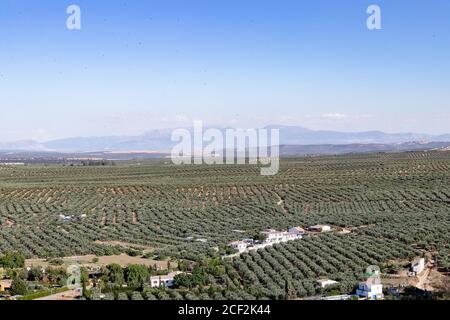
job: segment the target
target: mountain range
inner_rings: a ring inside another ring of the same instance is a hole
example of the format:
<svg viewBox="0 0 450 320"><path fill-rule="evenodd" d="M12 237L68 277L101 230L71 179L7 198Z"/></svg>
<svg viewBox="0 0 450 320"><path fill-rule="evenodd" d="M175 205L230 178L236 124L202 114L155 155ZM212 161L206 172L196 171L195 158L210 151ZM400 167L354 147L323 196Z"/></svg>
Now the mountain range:
<svg viewBox="0 0 450 320"><path fill-rule="evenodd" d="M130 151L143 151L168 152L177 143L170 140L173 129L163 129L161 130L153 130L137 136L114 136L92 137L77 137L38 142L31 140L24 140L12 142L0 143L0 151L41 151L64 152L91 152ZM450 142L450 134L436 135L413 133L387 133L379 131L351 132L345 132L322 130L313 130L302 127L294 126L288 126L273 125L265 127L265 129L279 129L280 133L280 145L291 146L302 146L323 145L322 150L325 146L346 145L378 145L377 149L383 149L379 145L389 145L414 143L420 145L432 142ZM224 132L226 128L222 128L221 131Z"/></svg>

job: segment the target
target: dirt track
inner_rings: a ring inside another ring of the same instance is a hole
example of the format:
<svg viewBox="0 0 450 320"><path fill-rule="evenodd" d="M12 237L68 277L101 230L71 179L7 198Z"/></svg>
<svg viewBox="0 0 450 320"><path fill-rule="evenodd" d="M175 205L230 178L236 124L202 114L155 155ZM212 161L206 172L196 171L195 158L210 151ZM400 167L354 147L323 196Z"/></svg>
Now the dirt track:
<svg viewBox="0 0 450 320"><path fill-rule="evenodd" d="M422 290L428 290L428 286L427 284L431 269L430 268L426 268L421 274L417 275L418 281L416 285L416 287Z"/></svg>
<svg viewBox="0 0 450 320"><path fill-rule="evenodd" d="M73 289L75 290L70 290L62 292L48 296L36 299L34 300L73 300L78 297L81 296L81 293L79 289Z"/></svg>

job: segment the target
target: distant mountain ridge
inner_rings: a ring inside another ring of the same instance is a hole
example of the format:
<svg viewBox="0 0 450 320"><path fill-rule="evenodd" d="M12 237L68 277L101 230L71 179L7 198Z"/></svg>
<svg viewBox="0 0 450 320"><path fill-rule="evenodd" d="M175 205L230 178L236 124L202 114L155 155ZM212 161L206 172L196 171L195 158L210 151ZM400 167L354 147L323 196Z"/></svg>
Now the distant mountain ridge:
<svg viewBox="0 0 450 320"><path fill-rule="evenodd" d="M418 151L450 151L450 142L429 142L425 143L413 142L406 142L408 143L388 144L347 144L331 145L327 144L315 145L280 145L280 154L282 157L291 156L326 155L332 155L353 154L381 152L388 153L395 152Z"/></svg>
<svg viewBox="0 0 450 320"><path fill-rule="evenodd" d="M0 150L22 150L41 151L48 149L42 144L33 140L18 140L20 141L1 143L0 141Z"/></svg>
<svg viewBox="0 0 450 320"><path fill-rule="evenodd" d="M450 141L450 134L438 135L434 135L415 133L387 133L380 131L350 132L344 132L324 130L312 130L301 127L291 126L267 126L266 128L280 129L281 144L292 145L306 145L329 144L378 144L399 143L423 141L427 141L446 142Z"/></svg>
<svg viewBox="0 0 450 320"><path fill-rule="evenodd" d="M93 137L77 137L53 140L41 143L31 140L24 140L6 143L0 143L0 150L6 151L10 150L15 151L47 151L60 152L131 151L153 151L168 152L177 143L170 140L173 129L164 129L160 130L153 130L137 136L115 136ZM302 127L294 126L269 125L265 129L280 129L280 145L291 146L326 145L349 145L402 144L413 142L417 144L432 142L450 142L450 134L439 135L435 135L415 133L387 133L379 131L353 132L344 132L324 130L313 130ZM225 132L225 127L220 130Z"/></svg>

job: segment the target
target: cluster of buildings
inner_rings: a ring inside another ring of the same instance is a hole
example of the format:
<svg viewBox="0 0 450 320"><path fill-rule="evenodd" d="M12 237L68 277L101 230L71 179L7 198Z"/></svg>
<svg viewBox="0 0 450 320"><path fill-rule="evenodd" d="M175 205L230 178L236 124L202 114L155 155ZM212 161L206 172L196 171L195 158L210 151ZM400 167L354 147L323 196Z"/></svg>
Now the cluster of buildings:
<svg viewBox="0 0 450 320"><path fill-rule="evenodd" d="M272 229L261 231L267 237L262 244L268 245L276 243L286 242L300 238L305 234L305 230L299 227L289 228L289 231L277 231ZM365 299L378 300L383 298L383 286L379 281L367 282L360 282L354 296ZM151 287L161 287L170 288L174 286L174 277L184 272L179 271L175 271L165 275L152 276L150 279L150 283ZM231 246L241 252L243 252L248 249L251 245L256 246L254 239L245 239L243 240L230 243ZM417 274L423 271L425 266L425 258L416 258L411 264L411 270ZM320 288L324 288L338 284L338 281L327 279L317 279L317 284ZM350 299L353 295L343 295L337 296L327 297L327 300L343 300Z"/></svg>
<svg viewBox="0 0 450 320"><path fill-rule="evenodd" d="M162 287L167 288L172 288L174 285L174 281L176 276L180 274L183 274L185 272L178 271L174 271L164 275L159 275L151 276L149 280L149 283L150 287L155 288L160 288ZM93 278L98 279L100 278L102 274L100 270L90 270L89 273L89 286L87 287L93 287L94 285ZM125 286L127 285L122 285Z"/></svg>
<svg viewBox="0 0 450 320"><path fill-rule="evenodd" d="M302 238L307 231L301 227L297 227L290 228L286 231L280 231L273 229L268 229L260 232L266 240L260 241L256 241L253 239L246 239L238 241L229 242L229 246L237 250L240 254L248 250L254 250L262 248L266 246L290 241ZM308 228L308 232L326 232L331 231L331 227L327 225L315 225Z"/></svg>
<svg viewBox="0 0 450 320"><path fill-rule="evenodd" d="M286 231L280 231L273 229L268 229L261 232L265 239L261 241L259 241L252 239L245 239L243 240L230 242L229 245L231 248L235 249L240 253L244 252L248 250L254 250L278 243L288 242L294 240L301 238L305 234L305 230L300 227L294 227Z"/></svg>
<svg viewBox="0 0 450 320"><path fill-rule="evenodd" d="M360 282L357 289L355 295L344 295L334 296L323 298L326 300L344 300L349 299L355 296L359 298L365 299L376 300L383 299L384 296L383 291L383 286L380 280L375 278L373 281ZM417 257L411 262L410 267L408 274L410 276L416 276L422 272L426 268L425 258L421 257ZM337 284L338 282L333 280L327 279L320 279L316 281L320 288L323 288ZM375 275L379 275L378 273Z"/></svg>
<svg viewBox="0 0 450 320"><path fill-rule="evenodd" d="M297 233L292 233L288 231L278 231L273 229L269 229L261 232L261 234L265 236L265 241L264 239L263 243L270 244L280 243L289 241L294 240L298 238L301 238L303 234Z"/></svg>

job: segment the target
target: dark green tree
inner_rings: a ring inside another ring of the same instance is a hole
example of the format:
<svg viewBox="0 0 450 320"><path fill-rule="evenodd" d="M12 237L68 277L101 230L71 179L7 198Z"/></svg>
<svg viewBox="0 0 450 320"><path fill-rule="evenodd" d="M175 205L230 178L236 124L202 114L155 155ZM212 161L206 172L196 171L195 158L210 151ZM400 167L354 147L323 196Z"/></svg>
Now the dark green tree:
<svg viewBox="0 0 450 320"><path fill-rule="evenodd" d="M128 286L134 288L142 288L147 281L148 283L150 273L147 267L143 265L130 265L126 268L125 273L125 279Z"/></svg>
<svg viewBox="0 0 450 320"><path fill-rule="evenodd" d="M25 257L21 252L15 251L10 251L12 252L7 252L2 256L0 256L0 267L7 268L23 268L25 265Z"/></svg>
<svg viewBox="0 0 450 320"><path fill-rule="evenodd" d="M122 267L118 264L110 264L105 267L104 274L105 280L114 284L121 286L125 281L124 272Z"/></svg>
<svg viewBox="0 0 450 320"><path fill-rule="evenodd" d="M18 277L17 277L12 281L11 290L11 294L14 295L26 295L26 294L28 290L26 281Z"/></svg>
<svg viewBox="0 0 450 320"><path fill-rule="evenodd" d="M43 279L44 275L42 269L39 267L32 267L28 272L28 277L27 277L29 281L40 281Z"/></svg>
<svg viewBox="0 0 450 320"><path fill-rule="evenodd" d="M174 282L175 286L180 287L188 288L191 289L193 285L192 276L184 273L183 274L179 274L174 277Z"/></svg>

